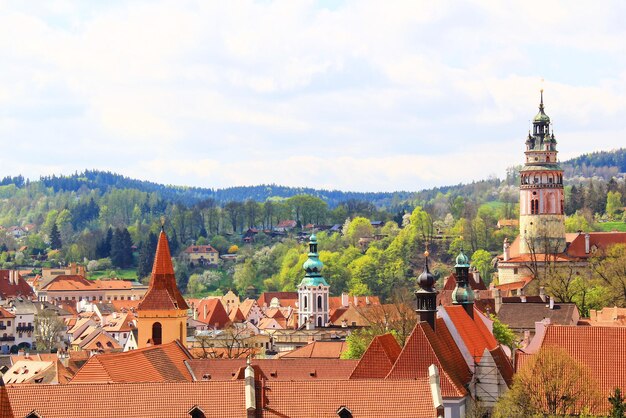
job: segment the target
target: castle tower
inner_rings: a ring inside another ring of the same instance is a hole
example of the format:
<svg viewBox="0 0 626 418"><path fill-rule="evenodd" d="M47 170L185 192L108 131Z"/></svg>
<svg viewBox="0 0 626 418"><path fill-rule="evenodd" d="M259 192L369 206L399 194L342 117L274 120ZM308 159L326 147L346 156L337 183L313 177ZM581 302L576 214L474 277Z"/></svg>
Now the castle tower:
<svg viewBox="0 0 626 418"><path fill-rule="evenodd" d="M182 295L177 287L167 237L162 229L159 237L149 288L137 308L138 348L142 348L151 345L156 345L168 343L178 339L186 347L187 321L187 313L188 307Z"/></svg>
<svg viewBox="0 0 626 418"><path fill-rule="evenodd" d="M533 131L529 133L526 143L525 164L520 173L520 253L552 254L564 252L565 246L563 171L557 161L556 139L553 132L550 132L550 118L544 113L543 94L541 89L541 99L538 112L533 121Z"/></svg>
<svg viewBox="0 0 626 418"><path fill-rule="evenodd" d="M470 266L468 257L464 253L462 247L459 254L456 258L455 272L456 286L452 293L452 299L453 305L461 305L468 314L469 316L473 318L474 293L469 283L469 270Z"/></svg>
<svg viewBox="0 0 626 418"><path fill-rule="evenodd" d="M319 260L317 249L317 239L315 234L311 234L309 242L309 248L308 259L303 265L303 269L306 271L305 276L298 287L298 322L299 326L306 325L306 329L320 328L326 326L329 320L329 306L328 302L329 292L329 286L322 276L320 272L323 267L323 263Z"/></svg>
<svg viewBox="0 0 626 418"><path fill-rule="evenodd" d="M425 262L423 271L419 276L417 281L419 289L415 291L416 303L416 311L420 321L428 322L432 329L435 330L435 323L437 308L436 302L437 292L434 286L436 280L435 276L430 273L428 263L429 251L424 252Z"/></svg>

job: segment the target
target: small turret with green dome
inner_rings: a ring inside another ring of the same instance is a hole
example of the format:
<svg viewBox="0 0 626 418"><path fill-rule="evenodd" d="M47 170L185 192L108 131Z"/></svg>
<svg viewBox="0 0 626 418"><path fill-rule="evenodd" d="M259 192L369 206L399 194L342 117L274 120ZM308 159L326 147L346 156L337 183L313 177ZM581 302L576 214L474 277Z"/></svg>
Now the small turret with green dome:
<svg viewBox="0 0 626 418"><path fill-rule="evenodd" d="M454 305L462 305L470 317L473 317L473 313L474 293L469 282L469 267L470 269L469 259L461 247L459 255L456 258L455 272L456 278L456 286L452 293L452 301Z"/></svg>
<svg viewBox="0 0 626 418"><path fill-rule="evenodd" d="M310 236L309 243L309 248L308 259L304 262L303 267L306 273L305 276L299 286L317 286L321 285L325 286L329 286L321 274L321 271L323 267L323 262L319 258L317 247L318 245L316 236L314 233Z"/></svg>

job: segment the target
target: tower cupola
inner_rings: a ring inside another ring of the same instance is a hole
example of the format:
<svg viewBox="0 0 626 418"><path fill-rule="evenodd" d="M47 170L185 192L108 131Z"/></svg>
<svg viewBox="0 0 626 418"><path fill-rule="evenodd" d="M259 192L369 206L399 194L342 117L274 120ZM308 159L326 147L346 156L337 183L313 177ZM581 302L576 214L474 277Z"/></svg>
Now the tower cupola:
<svg viewBox="0 0 626 418"><path fill-rule="evenodd" d="M473 316L474 293L469 282L469 267L470 269L469 258L465 254L462 247L459 254L456 258L455 272L456 286L452 293L452 301L454 305L461 305L472 318Z"/></svg>
<svg viewBox="0 0 626 418"><path fill-rule="evenodd" d="M417 282L419 289L415 291L416 303L416 311L419 317L420 321L428 322L432 329L435 330L435 322L437 309L436 304L437 292L434 286L437 278L429 271L429 252L426 250L424 254L425 258L423 272L418 277Z"/></svg>

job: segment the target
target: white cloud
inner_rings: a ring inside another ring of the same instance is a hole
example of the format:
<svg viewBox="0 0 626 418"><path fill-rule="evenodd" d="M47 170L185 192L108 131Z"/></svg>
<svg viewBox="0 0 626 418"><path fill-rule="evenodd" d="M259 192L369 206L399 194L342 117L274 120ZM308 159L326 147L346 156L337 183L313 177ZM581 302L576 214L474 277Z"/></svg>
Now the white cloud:
<svg viewBox="0 0 626 418"><path fill-rule="evenodd" d="M261 182L367 190L415 189L484 177L520 162L528 120L535 115L541 77L545 77L547 111L556 123L561 155L575 155L580 151L617 147L623 139L626 108L626 51L625 6L617 1L603 3L522 1L406 2L347 1L330 11L314 2L182 2L78 3L60 0L41 5L0 2L0 87L0 146L28 154L29 164L4 164L0 175L22 173L31 176L99 167L165 182L216 187ZM601 126L602 134L587 143L582 140Z"/></svg>

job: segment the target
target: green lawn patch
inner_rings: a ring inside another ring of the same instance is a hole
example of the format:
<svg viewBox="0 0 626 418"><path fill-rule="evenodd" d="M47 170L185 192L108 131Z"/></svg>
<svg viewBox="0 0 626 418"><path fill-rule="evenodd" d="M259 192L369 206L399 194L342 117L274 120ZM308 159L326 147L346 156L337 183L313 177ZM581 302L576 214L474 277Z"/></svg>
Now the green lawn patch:
<svg viewBox="0 0 626 418"><path fill-rule="evenodd" d="M609 232L613 231L626 232L626 223L621 221L613 221L609 222L605 222L597 223L597 227L600 231Z"/></svg>
<svg viewBox="0 0 626 418"><path fill-rule="evenodd" d="M114 270L115 274L113 277L126 280L138 280L137 273L137 269L114 269L112 270L107 270L90 272L87 274L87 278L93 280L104 278L113 278L109 273Z"/></svg>

